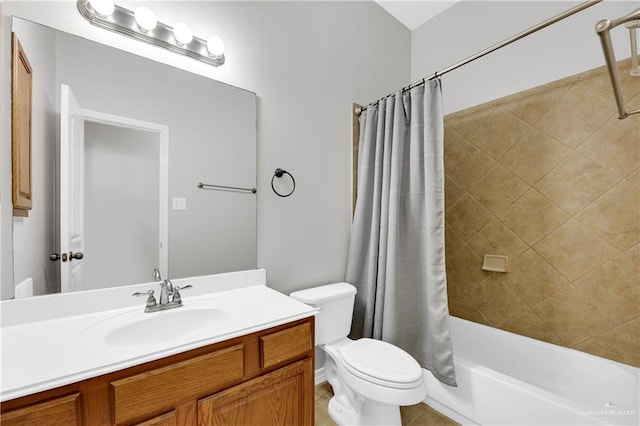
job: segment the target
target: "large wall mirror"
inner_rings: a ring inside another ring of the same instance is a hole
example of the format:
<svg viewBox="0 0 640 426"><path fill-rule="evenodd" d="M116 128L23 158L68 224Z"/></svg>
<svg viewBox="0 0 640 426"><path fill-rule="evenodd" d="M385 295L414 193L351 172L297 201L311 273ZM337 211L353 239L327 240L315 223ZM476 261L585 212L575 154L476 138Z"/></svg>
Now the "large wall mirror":
<svg viewBox="0 0 640 426"><path fill-rule="evenodd" d="M66 291L87 290L152 281L153 269L159 269L163 278L176 278L256 268L256 194L246 191L200 188L197 183L250 188L256 187L256 97L253 93L13 16L12 26L33 69L32 134L33 207L28 218L13 218L14 260L14 284L19 288L32 287L34 295Z"/></svg>

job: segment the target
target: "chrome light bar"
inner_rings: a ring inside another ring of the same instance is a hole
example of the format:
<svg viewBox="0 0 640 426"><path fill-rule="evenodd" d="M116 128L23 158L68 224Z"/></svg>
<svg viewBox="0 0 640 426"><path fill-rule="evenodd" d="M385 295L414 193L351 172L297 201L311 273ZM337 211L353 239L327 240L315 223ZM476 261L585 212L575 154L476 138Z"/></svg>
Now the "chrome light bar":
<svg viewBox="0 0 640 426"><path fill-rule="evenodd" d="M103 16L96 12L89 0L78 0L77 7L81 15L93 25L105 29L125 35L132 38L165 48L179 54L185 55L215 66L222 66L225 62L225 54L215 55L209 53L207 41L195 36L189 43L183 44L175 39L173 28L158 21L154 29L146 31L139 27L136 21L134 12L117 5L112 13L107 16Z"/></svg>

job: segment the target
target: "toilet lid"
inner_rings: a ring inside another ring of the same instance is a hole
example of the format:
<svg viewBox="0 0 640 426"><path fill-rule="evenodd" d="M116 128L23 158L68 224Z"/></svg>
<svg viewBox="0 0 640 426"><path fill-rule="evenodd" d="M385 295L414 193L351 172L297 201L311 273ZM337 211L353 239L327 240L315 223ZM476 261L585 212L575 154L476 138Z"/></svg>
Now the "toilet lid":
<svg viewBox="0 0 640 426"><path fill-rule="evenodd" d="M362 338L346 345L340 351L344 367L353 374L368 381L390 387L405 388L414 387L422 381L422 369L414 358L403 350L389 343L374 339Z"/></svg>

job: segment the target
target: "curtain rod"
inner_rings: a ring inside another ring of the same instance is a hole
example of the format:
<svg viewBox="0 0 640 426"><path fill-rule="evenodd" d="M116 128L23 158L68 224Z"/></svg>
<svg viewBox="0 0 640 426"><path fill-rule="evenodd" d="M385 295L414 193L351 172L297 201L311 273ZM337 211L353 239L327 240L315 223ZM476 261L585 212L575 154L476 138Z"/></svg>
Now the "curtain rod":
<svg viewBox="0 0 640 426"><path fill-rule="evenodd" d="M407 86L401 90L405 92L415 87L422 85L428 80L436 79L448 73L504 47L568 17L596 4L602 2L602 0L588 0L569 9L511 37L489 47L458 62L446 68ZM355 112L358 117L362 112L366 110L369 105L377 105L379 101L388 98L394 94L393 92L377 101L373 102L362 108L356 108Z"/></svg>

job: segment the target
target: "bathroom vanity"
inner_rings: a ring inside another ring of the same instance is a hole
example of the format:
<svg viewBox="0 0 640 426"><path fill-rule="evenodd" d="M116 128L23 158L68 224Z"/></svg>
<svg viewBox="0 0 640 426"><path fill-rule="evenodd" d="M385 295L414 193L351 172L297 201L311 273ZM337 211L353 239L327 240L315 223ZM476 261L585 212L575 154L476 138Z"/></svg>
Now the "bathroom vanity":
<svg viewBox="0 0 640 426"><path fill-rule="evenodd" d="M26 322L9 321L2 329L2 390L1 421L3 425L245 425L313 425L314 394L314 309L266 287L264 283L264 271L248 271L175 281L182 285L191 284L196 294L183 293L184 307L164 312L144 313L140 298L135 307L124 307L83 314L77 311L70 315L40 320L32 315ZM130 295L133 290L152 288L155 284L105 290ZM19 315L11 303L19 301L3 302L3 318L9 314ZM55 296L79 299L81 293ZM212 315L215 323L207 324ZM108 294L109 301L118 298ZM56 338L46 338L57 332Z"/></svg>

